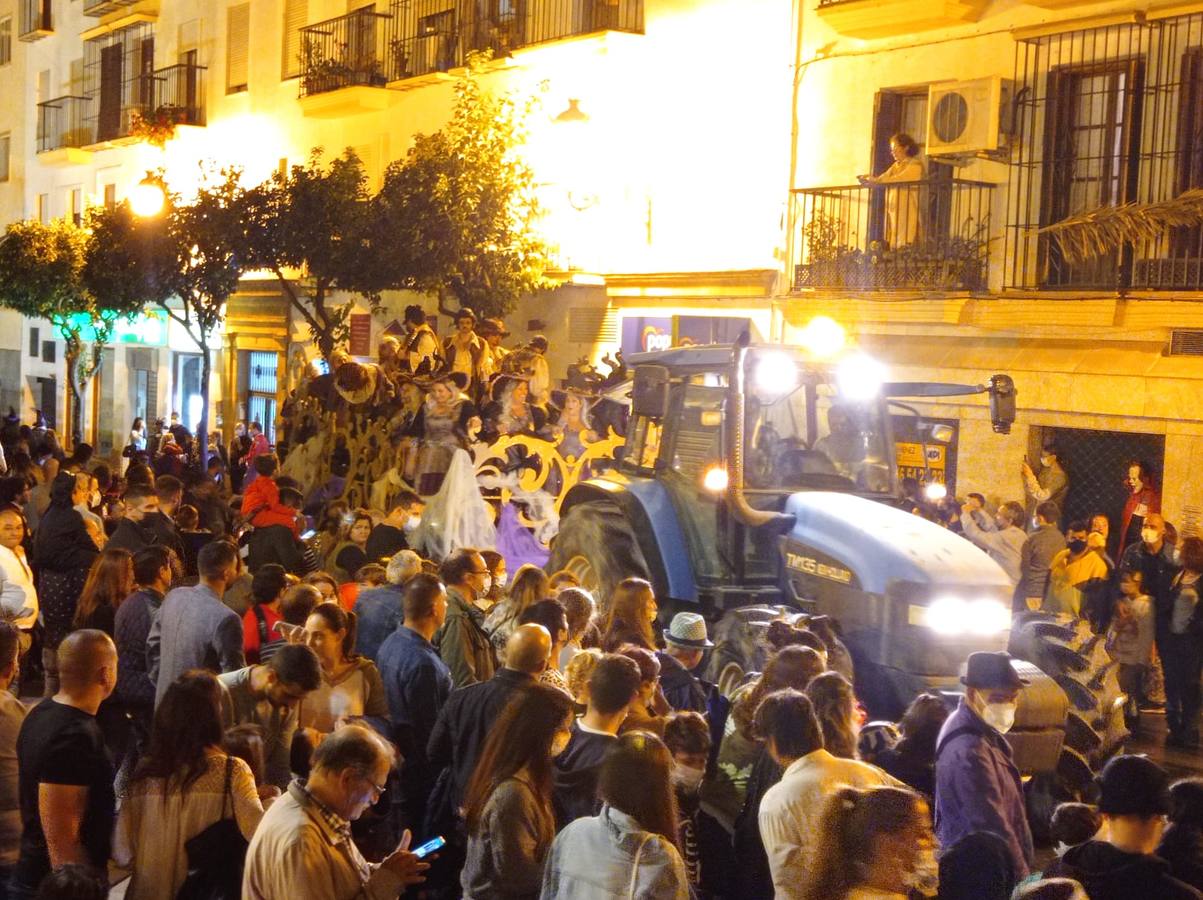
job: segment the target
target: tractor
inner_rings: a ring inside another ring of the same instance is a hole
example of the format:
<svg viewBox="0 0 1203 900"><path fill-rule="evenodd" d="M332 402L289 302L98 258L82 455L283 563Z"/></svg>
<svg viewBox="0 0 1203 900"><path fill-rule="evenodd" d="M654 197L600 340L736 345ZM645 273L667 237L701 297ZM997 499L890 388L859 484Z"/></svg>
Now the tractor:
<svg viewBox="0 0 1203 900"><path fill-rule="evenodd" d="M663 610L697 609L714 619L718 644L707 671L714 677L730 662L752 669L739 638L783 613L825 615L836 621L854 660L858 693L874 716L895 717L919 691L960 692L959 674L970 651L1006 649L1012 642L1012 586L1000 566L963 538L910 512L901 502L890 409L918 414L904 399L987 394L994 431L1007 433L1015 415L1015 387L1008 375L994 375L986 385L885 382L880 364L851 350L826 359L793 346L750 344L745 335L734 345L691 346L639 354L627 361L633 374L625 391L630 406L625 448L612 470L576 484L565 497L548 570L569 569L604 600L620 579L634 575L649 579ZM1069 699L1049 675L1027 662L1017 664L1032 684L1024 690L1012 740L1023 771L1055 772L1061 758ZM1037 614L1038 623L1016 618L1026 640L1066 642L1071 629ZM1099 720L1112 721L1110 699L1094 720L1106 737L1091 744L1094 751L1117 740ZM932 433L940 426L918 423Z"/></svg>

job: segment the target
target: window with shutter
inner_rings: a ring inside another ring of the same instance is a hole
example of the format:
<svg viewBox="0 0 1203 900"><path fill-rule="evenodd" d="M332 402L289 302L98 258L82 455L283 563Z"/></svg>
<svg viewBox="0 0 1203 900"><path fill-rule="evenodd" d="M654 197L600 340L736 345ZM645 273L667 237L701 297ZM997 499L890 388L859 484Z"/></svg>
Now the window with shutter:
<svg viewBox="0 0 1203 900"><path fill-rule="evenodd" d="M227 11L227 66L226 89L227 93L246 91L248 84L250 3L242 3L231 7Z"/></svg>
<svg viewBox="0 0 1203 900"><path fill-rule="evenodd" d="M285 0L282 72L282 78L286 79L300 76L302 47L300 30L307 24L308 14L308 0Z"/></svg>

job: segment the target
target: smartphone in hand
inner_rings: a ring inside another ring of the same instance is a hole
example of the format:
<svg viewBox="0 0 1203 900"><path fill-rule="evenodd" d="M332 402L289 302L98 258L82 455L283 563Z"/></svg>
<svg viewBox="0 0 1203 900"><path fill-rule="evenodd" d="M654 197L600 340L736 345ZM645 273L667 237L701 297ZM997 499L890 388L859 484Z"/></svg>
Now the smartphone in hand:
<svg viewBox="0 0 1203 900"><path fill-rule="evenodd" d="M445 846L446 842L445 838L441 836L437 836L411 851L414 855L420 859L424 858L428 855L437 851Z"/></svg>

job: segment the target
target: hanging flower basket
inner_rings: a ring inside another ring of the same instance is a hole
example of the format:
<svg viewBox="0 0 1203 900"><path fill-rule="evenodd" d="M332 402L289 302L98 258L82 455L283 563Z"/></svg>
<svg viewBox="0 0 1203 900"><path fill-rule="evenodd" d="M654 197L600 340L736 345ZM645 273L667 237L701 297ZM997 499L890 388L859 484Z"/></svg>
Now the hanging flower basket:
<svg viewBox="0 0 1203 900"><path fill-rule="evenodd" d="M162 105L148 113L134 111L131 115L130 136L143 140L160 149L175 136L177 126L185 122L187 118L186 108L173 105Z"/></svg>

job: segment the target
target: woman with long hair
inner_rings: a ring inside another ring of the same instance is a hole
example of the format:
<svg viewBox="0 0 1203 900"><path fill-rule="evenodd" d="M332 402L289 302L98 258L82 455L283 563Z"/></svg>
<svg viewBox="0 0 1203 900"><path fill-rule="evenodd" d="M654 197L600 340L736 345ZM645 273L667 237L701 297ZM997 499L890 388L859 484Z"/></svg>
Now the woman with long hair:
<svg viewBox="0 0 1203 900"><path fill-rule="evenodd" d="M192 670L179 677L168 689L157 707L147 755L140 761L121 806L114 841L114 856L121 866L133 869L126 896L130 900L158 900L176 896L189 871L185 843L222 818L234 818L243 837L250 840L264 812L250 768L242 760L228 756L222 747L221 689L215 676L207 671ZM230 880L236 885L241 879L241 860L228 860Z"/></svg>
<svg viewBox="0 0 1203 900"><path fill-rule="evenodd" d="M894 747L879 754L875 763L889 774L930 798L934 798L935 784L934 768L937 738L950 711L944 699L937 693L923 693L914 699L899 722L900 740Z"/></svg>
<svg viewBox="0 0 1203 900"><path fill-rule="evenodd" d="M517 626L519 618L525 610L534 604L548 598L550 594L547 574L535 565L525 564L516 572L505 597L491 610L484 623L484 628L503 664L506 643Z"/></svg>
<svg viewBox="0 0 1203 900"><path fill-rule="evenodd" d="M109 548L100 552L90 568L76 608L73 624L74 629L88 628L101 630L110 636L114 635L115 615L118 607L134 591L135 583L132 557L128 550L118 548Z"/></svg>
<svg viewBox="0 0 1203 900"><path fill-rule="evenodd" d="M620 736L603 761L597 790L603 803L600 815L576 819L563 829L553 843L544 874L541 897L547 900L585 900L601 896L686 899L690 896L688 877L678 848L676 800L672 782L674 759L663 742L653 734L636 731Z"/></svg>
<svg viewBox="0 0 1203 900"><path fill-rule="evenodd" d="M922 885L930 888L935 874L934 844L927 805L919 794L904 788L880 787L863 790L843 786L830 796L823 813L811 861L810 878L802 896L807 900L905 900L912 888Z"/></svg>
<svg viewBox="0 0 1203 900"><path fill-rule="evenodd" d="M810 647L787 646L768 658L764 671L754 680L738 688L732 696L731 710L720 743L716 766L703 784L702 798L731 827L744 807L753 770L762 750L762 739L755 733L754 720L756 711L763 699L774 692L787 688L804 691L812 679L825 670L820 655Z"/></svg>
<svg viewBox="0 0 1203 900"><path fill-rule="evenodd" d="M40 607L45 628L42 654L45 673L45 696L52 696L59 691L59 683L56 653L59 643L72 628L78 601L91 567L99 552L96 543L90 535L79 512L74 507L75 478L67 473L59 473L50 486L50 505L40 519L35 535L31 562L38 573L37 587Z"/></svg>
<svg viewBox="0 0 1203 900"><path fill-rule="evenodd" d="M553 775L552 759L563 750L571 736L573 705L565 693L549 686L535 684L515 693L488 737L465 794L465 818L468 835L467 860L460 879L465 900L537 897L546 858L555 834L555 817L552 805Z"/></svg>
<svg viewBox="0 0 1203 900"><path fill-rule="evenodd" d="M382 725L389 713L386 696L378 669L373 661L355 653L356 619L355 613L344 611L339 603L326 601L318 604L305 620L305 642L317 655L321 666L322 684L317 690L306 695L299 705L299 725L324 735L334 731L340 719L363 717Z"/></svg>
<svg viewBox="0 0 1203 900"><path fill-rule="evenodd" d="M370 514L365 510L358 510L342 535L342 539L325 558L324 569L332 573L341 584L352 580L355 573L369 562L365 548L374 526L374 522Z"/></svg>
<svg viewBox="0 0 1203 900"><path fill-rule="evenodd" d="M626 578L617 585L611 597L609 608L602 627L602 648L605 653L616 652L623 644L633 644L652 651L656 650L656 638L654 624L659 611L651 584L643 578Z"/></svg>
<svg viewBox="0 0 1203 900"><path fill-rule="evenodd" d="M856 700L852 685L838 672L825 672L812 679L805 692L811 700L822 729L825 749L834 756L849 759L856 759L856 731L853 720L856 710Z"/></svg>

